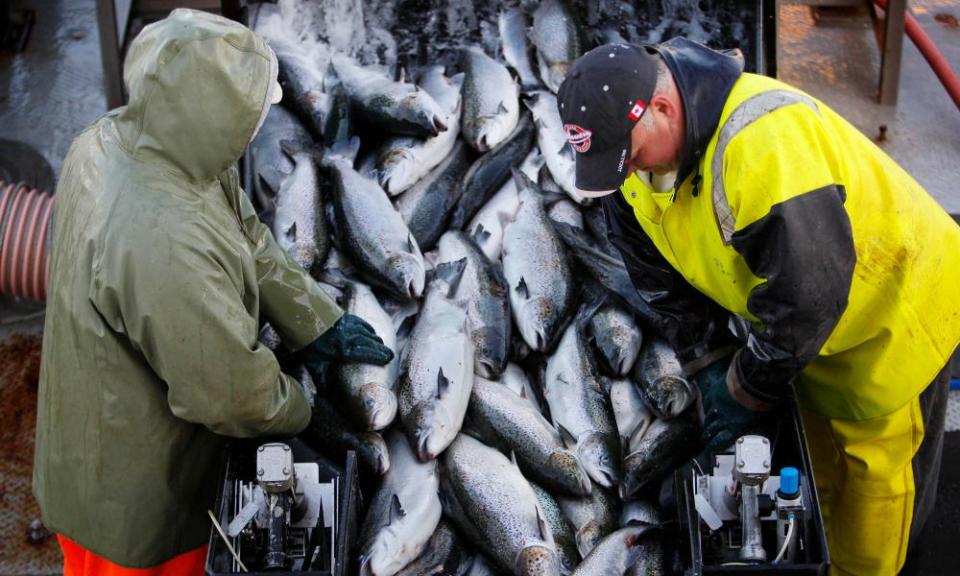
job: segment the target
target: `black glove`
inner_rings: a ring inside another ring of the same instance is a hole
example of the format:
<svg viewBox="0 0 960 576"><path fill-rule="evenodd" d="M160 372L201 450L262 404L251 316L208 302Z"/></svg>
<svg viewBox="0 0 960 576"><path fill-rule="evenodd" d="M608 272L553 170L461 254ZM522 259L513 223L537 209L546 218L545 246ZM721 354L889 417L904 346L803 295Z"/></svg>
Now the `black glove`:
<svg viewBox="0 0 960 576"><path fill-rule="evenodd" d="M334 325L301 351L301 356L304 364L318 383L324 381L326 369L330 361L339 360L341 361L385 365L393 359L394 353L387 347L369 324L355 315L344 313Z"/></svg>
<svg viewBox="0 0 960 576"><path fill-rule="evenodd" d="M703 405L704 419L703 438L706 450L710 455L723 450L731 445L741 436L752 432L762 425L766 413L747 408L730 394L727 380L729 376L731 362L734 357L728 356L706 366L692 377L700 392Z"/></svg>

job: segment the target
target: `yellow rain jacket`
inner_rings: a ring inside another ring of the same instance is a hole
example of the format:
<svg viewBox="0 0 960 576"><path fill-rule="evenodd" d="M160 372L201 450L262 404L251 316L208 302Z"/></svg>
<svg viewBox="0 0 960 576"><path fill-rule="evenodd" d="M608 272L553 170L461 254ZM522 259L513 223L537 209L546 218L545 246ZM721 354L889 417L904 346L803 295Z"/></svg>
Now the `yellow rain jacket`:
<svg viewBox="0 0 960 576"><path fill-rule="evenodd" d="M243 26L209 14L179 9L166 19L143 30L131 46L124 71L131 103L105 115L77 137L66 157L58 187L52 243L51 284L44 331L33 486L47 526L86 549L126 568L149 568L207 542L211 525L205 511L213 505L225 436L295 435L308 424L311 410L298 382L282 373L274 354L256 341L261 321L269 321L293 350L311 343L343 313L306 273L280 249L239 186L235 165L254 132L277 74L264 40Z"/></svg>
<svg viewBox="0 0 960 576"><path fill-rule="evenodd" d="M691 50L689 43L675 42L660 48L675 74L688 114L688 145L675 189L656 191L645 173L629 177L619 193L603 199L613 239L639 288L661 295L653 303L671 312L702 307L693 289L749 323L746 344L737 359L742 384L757 398L774 402L785 395L792 380L802 407L827 417L862 420L890 413L919 395L948 361L960 338L960 228L905 171L857 130L820 101L771 78L733 71L732 59L702 47L696 57L712 64L715 82L691 75L698 62L677 63L675 47ZM697 319L680 317L676 332L692 332Z"/></svg>
<svg viewBox="0 0 960 576"><path fill-rule="evenodd" d="M774 403L788 394L792 382L801 405L826 526L834 576L851 574L894 575L903 565L911 542L933 504L945 401L945 367L960 339L960 229L923 189L868 139L821 102L776 80L742 72L736 60L685 40L676 39L657 47L678 84L686 115L686 133L675 189L654 189L650 175L634 175L602 201L612 243L620 250L633 282L659 316L659 326L686 361L723 340L722 313L717 304L740 320L742 347L734 360L740 383L755 397Z"/></svg>

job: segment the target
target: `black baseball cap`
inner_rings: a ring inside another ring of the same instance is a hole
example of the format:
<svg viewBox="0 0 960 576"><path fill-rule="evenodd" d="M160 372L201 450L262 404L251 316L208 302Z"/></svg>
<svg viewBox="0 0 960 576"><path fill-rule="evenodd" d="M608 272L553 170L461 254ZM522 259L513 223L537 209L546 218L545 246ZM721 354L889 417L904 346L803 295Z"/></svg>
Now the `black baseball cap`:
<svg viewBox="0 0 960 576"><path fill-rule="evenodd" d="M600 46L588 52L574 62L558 91L558 104L565 134L576 153L575 187L587 196L595 196L615 191L625 181L627 164L631 151L631 131L645 112L656 86L659 55L653 47L621 43Z"/></svg>

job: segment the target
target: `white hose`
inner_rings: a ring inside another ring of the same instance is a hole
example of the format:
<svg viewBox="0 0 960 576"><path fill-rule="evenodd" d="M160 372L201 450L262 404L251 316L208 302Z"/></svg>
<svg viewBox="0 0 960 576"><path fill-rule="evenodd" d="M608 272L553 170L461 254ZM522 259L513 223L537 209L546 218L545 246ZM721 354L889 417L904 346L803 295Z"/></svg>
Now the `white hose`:
<svg viewBox="0 0 960 576"><path fill-rule="evenodd" d="M236 561L243 572L250 572L245 566L231 544L227 536L211 510L208 509L208 514L214 526L226 545L228 549Z"/></svg>
<svg viewBox="0 0 960 576"><path fill-rule="evenodd" d="M784 543L776 557L772 563L775 564L779 564L786 552L792 539L795 526L795 515L791 512L788 516L788 528Z"/></svg>

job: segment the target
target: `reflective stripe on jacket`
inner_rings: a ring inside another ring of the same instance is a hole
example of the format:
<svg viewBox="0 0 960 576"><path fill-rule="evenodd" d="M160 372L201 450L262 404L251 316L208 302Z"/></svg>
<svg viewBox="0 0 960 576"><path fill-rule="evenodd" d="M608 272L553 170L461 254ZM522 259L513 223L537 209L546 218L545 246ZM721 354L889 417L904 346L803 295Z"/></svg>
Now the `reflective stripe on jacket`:
<svg viewBox="0 0 960 576"><path fill-rule="evenodd" d="M960 228L900 166L822 102L773 79L743 73L729 91L719 121L700 157L695 174L673 190L656 192L642 175L632 175L605 206L621 234L643 234L687 283L726 309L749 322L749 333L737 367L747 389L759 398L774 401L783 396L794 377L800 402L808 409L835 418L865 419L891 412L918 395L947 362L960 339ZM632 213L634 222L624 222L623 209Z"/></svg>
<svg viewBox="0 0 960 576"><path fill-rule="evenodd" d="M207 542L210 526L206 513L216 493L224 436L292 435L306 427L311 411L297 381L282 373L273 353L256 341L261 321L269 321L293 350L309 344L343 313L278 246L239 187L235 164L252 136L276 75L266 42L245 27L206 13L178 9L168 18L143 29L131 46L124 70L131 103L109 113L77 137L67 155L58 185L39 394L34 486L46 526L93 553L127 568L150 568Z"/></svg>

